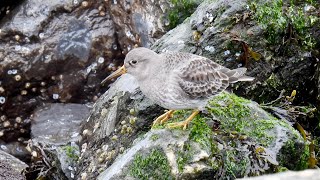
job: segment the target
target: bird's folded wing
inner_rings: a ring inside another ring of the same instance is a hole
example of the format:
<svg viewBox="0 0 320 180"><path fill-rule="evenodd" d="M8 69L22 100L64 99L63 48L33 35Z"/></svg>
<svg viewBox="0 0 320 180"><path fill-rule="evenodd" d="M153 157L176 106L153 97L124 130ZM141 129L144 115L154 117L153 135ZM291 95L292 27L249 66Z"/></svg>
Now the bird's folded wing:
<svg viewBox="0 0 320 180"><path fill-rule="evenodd" d="M188 64L180 69L179 76L179 84L182 90L186 93L193 98L203 98L211 96L219 93L227 88L229 84L228 77L223 72L228 69L208 59L200 57L197 57L189 62Z"/></svg>

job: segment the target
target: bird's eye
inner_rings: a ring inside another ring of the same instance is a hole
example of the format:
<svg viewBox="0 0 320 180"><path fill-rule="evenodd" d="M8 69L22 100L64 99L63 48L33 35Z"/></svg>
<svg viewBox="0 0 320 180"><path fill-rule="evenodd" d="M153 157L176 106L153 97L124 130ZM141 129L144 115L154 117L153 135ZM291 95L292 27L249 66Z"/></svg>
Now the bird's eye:
<svg viewBox="0 0 320 180"><path fill-rule="evenodd" d="M135 60L131 60L130 63L130 65L134 65L138 62Z"/></svg>

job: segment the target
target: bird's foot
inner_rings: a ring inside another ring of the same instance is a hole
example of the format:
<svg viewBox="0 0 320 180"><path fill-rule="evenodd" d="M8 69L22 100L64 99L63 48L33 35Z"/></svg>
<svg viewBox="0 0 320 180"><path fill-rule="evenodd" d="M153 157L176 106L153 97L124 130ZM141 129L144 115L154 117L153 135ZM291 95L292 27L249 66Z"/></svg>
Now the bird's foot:
<svg viewBox="0 0 320 180"><path fill-rule="evenodd" d="M173 117L174 110L170 110L166 112L160 116L155 120L154 121L152 127L153 127L158 124L162 124L167 121L171 118Z"/></svg>
<svg viewBox="0 0 320 180"><path fill-rule="evenodd" d="M183 127L183 129L184 131L187 127L189 123L189 122L185 120L186 121L182 121L173 123L166 124L168 125L165 127L172 128L178 128Z"/></svg>
<svg viewBox="0 0 320 180"><path fill-rule="evenodd" d="M192 120L200 111L198 110L194 110L192 114L184 121L183 121L172 123L167 124L168 129L169 128L173 128L182 127L184 131L185 129L186 131L186 129L188 125Z"/></svg>

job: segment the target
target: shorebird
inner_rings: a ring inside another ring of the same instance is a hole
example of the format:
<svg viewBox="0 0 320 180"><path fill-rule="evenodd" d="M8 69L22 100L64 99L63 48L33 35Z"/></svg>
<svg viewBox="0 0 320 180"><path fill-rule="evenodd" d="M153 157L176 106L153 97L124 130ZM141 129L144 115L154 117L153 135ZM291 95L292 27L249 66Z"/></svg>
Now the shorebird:
<svg viewBox="0 0 320 180"><path fill-rule="evenodd" d="M126 73L130 74L136 78L143 94L157 104L169 110L154 120L153 125L162 124L172 117L175 110L188 109L193 109L192 114L184 121L168 124L168 128L181 127L186 128L191 121L200 111L204 110L207 103L212 97L223 91L228 87L230 83L235 83L239 81L251 81L255 78L244 75L247 69L245 68L230 69L220 65L207 58L189 53L177 52L167 52L159 54L147 48L140 47L132 50L126 55L123 66L103 80L102 83Z"/></svg>

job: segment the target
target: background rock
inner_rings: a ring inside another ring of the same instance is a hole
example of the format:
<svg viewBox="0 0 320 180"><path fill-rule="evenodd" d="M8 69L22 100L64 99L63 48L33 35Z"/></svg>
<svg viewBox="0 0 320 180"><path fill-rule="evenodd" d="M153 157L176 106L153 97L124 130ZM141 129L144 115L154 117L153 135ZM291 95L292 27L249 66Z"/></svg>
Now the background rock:
<svg viewBox="0 0 320 180"><path fill-rule="evenodd" d="M45 106L36 110L33 116L32 121L31 133L32 139L39 142L58 145L63 144L70 142L75 142L79 141L80 125L87 117L91 108L86 105L78 104L63 104L55 103L53 104L48 104Z"/></svg>
<svg viewBox="0 0 320 180"><path fill-rule="evenodd" d="M89 104L95 101L108 87L100 85L101 80L120 65L126 53L135 46L148 46L160 37L165 31L162 19L164 12L168 6L167 1L128 1L124 0L112 1L81 1L66 0L53 2L49 1L29 0L31 1L16 1L0 10L0 109L0 143L9 152L21 157L17 149L25 149L27 142L31 137L31 124L30 115L47 103L68 103ZM32 161L39 162L36 158L31 158L31 155L22 153L26 162ZM48 137L50 131L41 131L41 136ZM44 150L43 144L36 144ZM35 125L32 129L40 129ZM35 147L36 152L40 149Z"/></svg>

